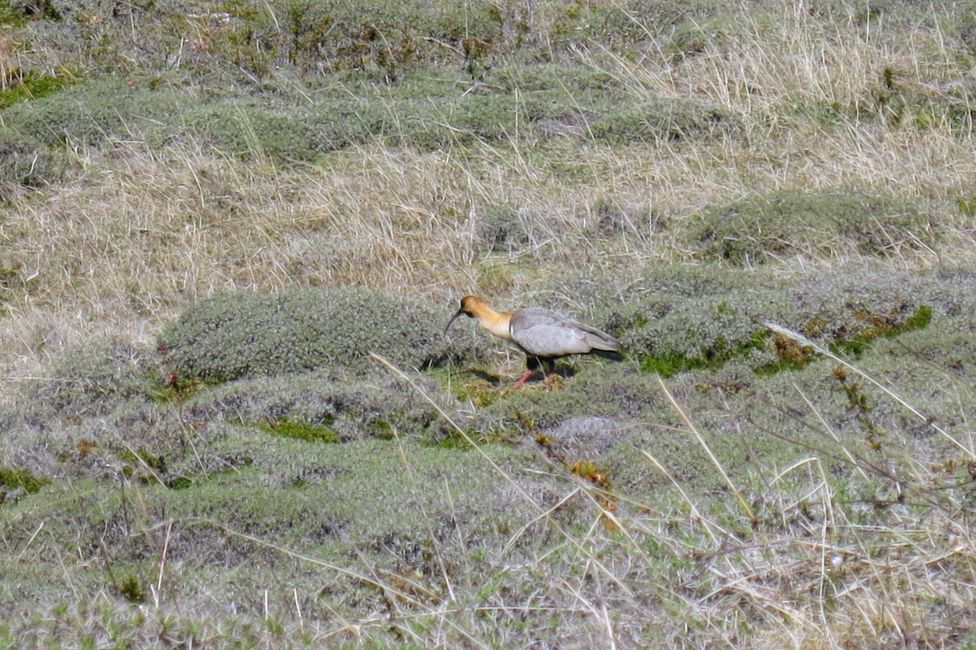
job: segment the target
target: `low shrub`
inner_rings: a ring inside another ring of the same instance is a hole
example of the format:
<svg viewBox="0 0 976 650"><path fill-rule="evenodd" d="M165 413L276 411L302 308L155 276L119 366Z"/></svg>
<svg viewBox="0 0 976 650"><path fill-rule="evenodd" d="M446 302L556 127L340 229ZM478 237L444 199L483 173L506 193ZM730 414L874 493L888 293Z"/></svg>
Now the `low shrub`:
<svg viewBox="0 0 976 650"><path fill-rule="evenodd" d="M160 335L158 344L178 377L196 377L209 381L223 381L252 376L270 376L329 366L360 368L371 363L367 354L374 352L401 366L424 367L438 364L448 356L447 344L441 329L444 316L430 305L373 290L356 288L312 288L285 290L275 294L225 293L194 303Z"/></svg>
<svg viewBox="0 0 976 650"><path fill-rule="evenodd" d="M688 233L689 244L705 259L721 259L736 265L749 265L798 254L813 258L834 257L853 252L882 256L897 254L903 248L915 249L935 242L940 234L931 217L909 202L892 196L866 194L858 191L833 190L822 192L783 191L741 199L725 205L708 208L692 216Z"/></svg>
<svg viewBox="0 0 976 650"><path fill-rule="evenodd" d="M722 133L733 133L741 127L740 122L730 113L722 109L685 100L674 100L662 98L649 98L638 103L624 102L616 108L610 109L590 124L589 130L594 138L616 144L664 139L673 141Z"/></svg>
<svg viewBox="0 0 976 650"><path fill-rule="evenodd" d="M7 201L16 188L25 187L32 188L41 187L55 181L61 177L65 167L55 154L46 147L36 138L20 134L11 129L5 129L0 132L0 202Z"/></svg>
<svg viewBox="0 0 976 650"><path fill-rule="evenodd" d="M103 415L113 410L126 400L148 395L153 386L153 371L149 354L127 341L115 337L88 342L72 347L54 359L45 377L38 381L32 392L35 399L46 405L58 413L76 415Z"/></svg>

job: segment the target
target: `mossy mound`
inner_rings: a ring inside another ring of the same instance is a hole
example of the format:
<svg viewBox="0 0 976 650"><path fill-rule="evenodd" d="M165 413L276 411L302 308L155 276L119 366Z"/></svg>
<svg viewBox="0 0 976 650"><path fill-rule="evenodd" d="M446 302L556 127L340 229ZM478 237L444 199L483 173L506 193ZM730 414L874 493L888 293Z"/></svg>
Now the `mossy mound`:
<svg viewBox="0 0 976 650"><path fill-rule="evenodd" d="M480 528L494 520L507 528L518 512L528 517L532 506L478 454L412 443L372 440L356 441L341 445L314 444L278 436L263 435L249 427L233 427L200 450L201 454L227 460L222 472L193 475L194 459L187 456L184 467L194 480L191 488L178 491L179 509L187 516L209 517L251 534L284 534L291 541L327 545L351 545L382 552L384 540L391 546L431 543L427 521L439 539L457 524ZM521 463L533 462L534 453L502 446L486 446L482 451L509 473ZM540 504L551 505L557 499L558 483L521 477L513 480ZM264 486L257 490L256 498L242 498L241 485ZM447 517L454 498L454 518Z"/></svg>
<svg viewBox="0 0 976 650"><path fill-rule="evenodd" d="M908 201L894 197L851 191L836 190L821 192L786 191L750 197L701 211L691 217L687 236L689 243L704 259L721 259L736 265L758 264L786 256L801 255L815 259L829 258L851 253L883 256L896 254L903 249L914 249L934 243L942 233L930 216Z"/></svg>
<svg viewBox="0 0 976 650"><path fill-rule="evenodd" d="M275 426L285 422L323 427L333 432L337 440L371 437L392 438L395 429L401 435L415 437L422 434L437 418L436 411L410 386L386 374L361 377L327 368L319 371L238 380L202 391L186 400L184 407L193 418L205 421L224 419ZM432 386L423 385L428 394L437 395Z"/></svg>
<svg viewBox="0 0 976 650"><path fill-rule="evenodd" d="M558 63L510 63L483 71L483 82L459 84L456 75L435 67L412 68L399 75L396 84L383 83L365 76L337 72L316 78L305 86L283 80L271 81L251 95L231 84L204 91L166 75L135 74L127 80L114 77L73 78L37 95L1 108L3 120L18 135L8 155L28 156L31 146L50 156L66 142L98 147L118 140L144 141L154 148L183 141L209 143L226 153L243 158L262 156L278 161L309 162L329 152L373 141L426 151L479 142L507 142L512 138L531 138L559 133L616 144L662 138L679 139L735 130L735 120L721 111L689 102L641 98L624 92L619 82L606 73ZM35 180L46 177L45 164L31 171ZM23 172L5 174L29 181Z"/></svg>
<svg viewBox="0 0 976 650"><path fill-rule="evenodd" d="M4 121L24 134L50 146L62 145L66 141L88 145L95 145L107 140L138 137L179 113L179 100L174 93L161 90L155 91L140 82L127 83L118 77L102 77L87 80L66 87L58 92L25 102L20 102L3 109Z"/></svg>
<svg viewBox="0 0 976 650"><path fill-rule="evenodd" d="M591 305L583 320L606 330L622 342L628 355L641 363L645 370L668 376L690 369L716 367L732 358L747 358L758 364L773 358L764 348L765 322L784 318L793 310L783 289L789 284L783 279L758 274L754 271L721 269L707 266L659 266L646 269L616 270L610 275L586 273L561 279L551 295L573 296L574 303ZM568 305L553 304L556 309L567 310Z"/></svg>
<svg viewBox="0 0 976 650"><path fill-rule="evenodd" d="M307 111L293 110L267 102L254 102L237 98L227 98L208 102L186 114L186 122L193 133L203 135L220 150L241 158L259 156L266 156L274 160L311 161L323 151L341 148L353 141L348 137L329 138L330 133L337 129L320 130L311 122ZM347 131L358 122L354 119L350 120L342 111L336 111L336 126Z"/></svg>
<svg viewBox="0 0 976 650"><path fill-rule="evenodd" d="M793 315L786 318L785 324L803 334L844 352L859 353L868 342L879 337L890 337L906 331L927 327L934 314L941 315L957 310L954 304L959 297L946 292L939 273L916 274L893 272L881 273L871 266L850 266L834 271L812 274L799 279L788 292L790 301L795 309ZM970 274L969 284L976 287L976 278Z"/></svg>
<svg viewBox="0 0 976 650"><path fill-rule="evenodd" d="M31 399L61 415L86 416L107 414L126 401L135 398L146 398L155 386L153 362L148 351L120 338L95 339L70 348L54 359L46 375L31 390Z"/></svg>
<svg viewBox="0 0 976 650"><path fill-rule="evenodd" d="M0 133L0 203L7 200L15 189L20 187L37 188L58 180L63 172L63 163L36 138L18 133L12 129L3 129Z"/></svg>
<svg viewBox="0 0 976 650"><path fill-rule="evenodd" d="M175 321L168 325L159 338L160 348L177 377L219 382L245 377L270 376L303 371L325 366L360 368L370 363L368 355L373 352L400 366L425 367L441 363L450 353L440 328L445 316L427 303L393 296L375 290L352 288L311 288L286 290L275 294L225 293L194 303Z"/></svg>
<svg viewBox="0 0 976 650"><path fill-rule="evenodd" d="M735 359L757 370L770 372L810 361L809 355L779 342L765 327L770 322L794 330L844 354L859 354L874 340L924 328L931 320L972 310L976 293L976 274L964 268L914 273L881 268L880 263L849 263L830 271L815 271L779 277L753 269L725 269L707 266L668 266L606 274L589 272L558 279L544 295L555 297L544 305L572 314L577 304L590 305L582 319L611 333L623 343L625 351L647 370L670 376L687 370L715 368ZM557 296L573 296L572 305Z"/></svg>
<svg viewBox="0 0 976 650"><path fill-rule="evenodd" d="M541 382L531 382L521 389L506 387L496 389L500 394L478 413L478 425L484 431L495 429L510 429L530 434L549 429L567 418L577 416L594 416L621 419L631 419L647 415L661 407L655 379L643 373L631 362L591 361L577 362L586 367L574 373L570 369L569 362L559 362L558 368L566 375L561 385L549 386Z"/></svg>
<svg viewBox="0 0 976 650"><path fill-rule="evenodd" d="M662 139L674 141L718 134L733 134L741 128L741 122L732 114L722 109L697 102L653 97L635 103L628 102L610 110L590 123L589 130L594 138L614 144L652 141Z"/></svg>
<svg viewBox="0 0 976 650"><path fill-rule="evenodd" d="M521 471L537 459L535 452L491 445L481 449L510 479L503 477L481 454L414 444L372 440L329 446L266 434L249 427L227 427L225 433L196 448L201 458L218 457L228 460L220 472L195 471L194 454L186 454L187 481L174 490L152 482L107 489L104 483L88 479L57 482L32 497L0 510L7 541L26 551L26 566L40 551L27 543L42 520L56 542L85 555L77 561L88 562L111 549L111 572L88 572L73 584L76 588L111 591L129 573L145 585L158 549L155 535L128 532L164 519L172 524L166 558L190 577L170 583L167 593L181 603L203 603L215 588L236 600L244 611L258 613L262 603L251 596L279 584L286 596L294 589L313 595L302 603L305 615L318 617L356 609L377 598L375 586L334 572L335 565L369 575L362 562L380 572L380 582L409 589L409 584L396 581L396 574L407 576L426 589L443 589L443 578L457 585L472 578L502 580L507 571L494 563L529 556L552 544L552 528L545 522L522 529L572 490L570 483ZM0 588L0 606L7 608L64 587L64 572L37 573L33 581L4 581ZM549 515L565 525L586 511L586 500L577 500Z"/></svg>

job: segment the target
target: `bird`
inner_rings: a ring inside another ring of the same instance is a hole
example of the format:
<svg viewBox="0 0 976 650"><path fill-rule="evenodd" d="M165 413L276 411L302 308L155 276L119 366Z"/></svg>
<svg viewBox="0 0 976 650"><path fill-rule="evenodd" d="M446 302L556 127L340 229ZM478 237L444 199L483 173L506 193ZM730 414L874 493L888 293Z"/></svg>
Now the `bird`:
<svg viewBox="0 0 976 650"><path fill-rule="evenodd" d="M555 359L569 355L593 353L617 360L622 358L619 352L621 344L609 334L548 309L532 307L500 312L494 311L484 299L473 295L466 295L461 300L459 308L447 324L444 331L445 335L455 320L463 314L470 318L476 318L481 326L495 336L514 343L526 356L526 370L512 386L521 387L532 375L542 361L549 366L549 377L555 376Z"/></svg>

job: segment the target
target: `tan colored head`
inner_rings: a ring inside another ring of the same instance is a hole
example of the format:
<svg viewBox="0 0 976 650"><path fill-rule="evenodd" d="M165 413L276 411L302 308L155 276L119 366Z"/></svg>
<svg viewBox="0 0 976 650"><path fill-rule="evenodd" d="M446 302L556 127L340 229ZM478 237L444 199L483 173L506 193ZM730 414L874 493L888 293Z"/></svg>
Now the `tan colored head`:
<svg viewBox="0 0 976 650"><path fill-rule="evenodd" d="M479 313L483 313L488 307L487 303L480 297L472 295L466 295L461 299L459 308L450 320L444 330L445 334L456 319L463 314L469 318L476 317Z"/></svg>

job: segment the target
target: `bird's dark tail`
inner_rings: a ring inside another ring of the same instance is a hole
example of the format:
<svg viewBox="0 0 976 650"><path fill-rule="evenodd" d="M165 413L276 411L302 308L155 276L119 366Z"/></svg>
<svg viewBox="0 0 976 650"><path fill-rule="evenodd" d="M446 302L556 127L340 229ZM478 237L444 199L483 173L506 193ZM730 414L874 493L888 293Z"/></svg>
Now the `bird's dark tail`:
<svg viewBox="0 0 976 650"><path fill-rule="evenodd" d="M624 361L624 355L618 351L601 350L597 349L594 349L590 352L593 354L601 357L607 359L615 361Z"/></svg>

